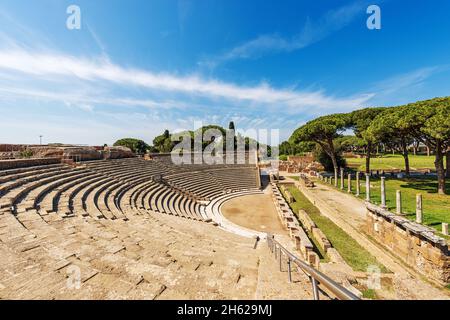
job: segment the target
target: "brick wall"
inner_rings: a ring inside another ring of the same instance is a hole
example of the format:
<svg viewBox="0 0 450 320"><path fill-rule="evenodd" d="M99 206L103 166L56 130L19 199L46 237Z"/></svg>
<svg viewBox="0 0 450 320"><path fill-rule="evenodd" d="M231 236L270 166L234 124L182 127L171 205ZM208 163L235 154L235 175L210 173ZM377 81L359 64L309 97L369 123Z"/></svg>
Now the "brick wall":
<svg viewBox="0 0 450 320"><path fill-rule="evenodd" d="M27 147L23 145L1 144L0 144L0 152L8 152L21 151L25 149Z"/></svg>

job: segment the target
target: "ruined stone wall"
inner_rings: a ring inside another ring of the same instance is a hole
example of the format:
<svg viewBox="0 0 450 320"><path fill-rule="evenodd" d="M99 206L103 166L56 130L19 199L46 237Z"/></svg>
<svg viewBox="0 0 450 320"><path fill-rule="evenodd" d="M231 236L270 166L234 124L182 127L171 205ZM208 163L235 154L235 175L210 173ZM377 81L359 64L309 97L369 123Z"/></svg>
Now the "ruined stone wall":
<svg viewBox="0 0 450 320"><path fill-rule="evenodd" d="M56 164L61 163L61 159L59 158L35 158L31 159L22 159L4 160L0 160L0 170L4 170L20 168L44 165Z"/></svg>
<svg viewBox="0 0 450 320"><path fill-rule="evenodd" d="M393 214L381 208L374 205L368 204L367 209L366 229L369 235L391 251L397 256L410 266L421 273L439 282L446 284L450 283L450 263L449 246L446 240L435 235L433 231L429 228L413 222L408 221L406 218Z"/></svg>
<svg viewBox="0 0 450 320"><path fill-rule="evenodd" d="M26 147L25 145L21 145L5 144L0 144L0 152L7 152L22 151L26 149Z"/></svg>
<svg viewBox="0 0 450 320"><path fill-rule="evenodd" d="M118 146L116 147L105 147L103 153L103 157L106 159L116 159L129 158L134 157L134 154L129 148L125 147Z"/></svg>
<svg viewBox="0 0 450 320"><path fill-rule="evenodd" d="M312 155L310 154L302 156L288 156L287 158L289 162L304 166L314 161L314 159Z"/></svg>

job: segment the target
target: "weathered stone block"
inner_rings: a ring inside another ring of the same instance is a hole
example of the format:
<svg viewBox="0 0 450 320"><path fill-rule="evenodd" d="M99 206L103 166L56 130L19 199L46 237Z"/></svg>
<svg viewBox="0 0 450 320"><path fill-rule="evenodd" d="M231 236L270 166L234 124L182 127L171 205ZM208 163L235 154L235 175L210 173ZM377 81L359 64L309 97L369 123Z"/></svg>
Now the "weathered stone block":
<svg viewBox="0 0 450 320"><path fill-rule="evenodd" d="M312 220L307 213L307 212L301 209L300 209L298 213L298 216L300 221L305 228L310 232L312 232L312 229L317 227L316 226L315 224Z"/></svg>
<svg viewBox="0 0 450 320"><path fill-rule="evenodd" d="M312 233L314 237L318 243L325 252L330 248L332 247L330 242L329 241L320 229L316 228L312 228Z"/></svg>

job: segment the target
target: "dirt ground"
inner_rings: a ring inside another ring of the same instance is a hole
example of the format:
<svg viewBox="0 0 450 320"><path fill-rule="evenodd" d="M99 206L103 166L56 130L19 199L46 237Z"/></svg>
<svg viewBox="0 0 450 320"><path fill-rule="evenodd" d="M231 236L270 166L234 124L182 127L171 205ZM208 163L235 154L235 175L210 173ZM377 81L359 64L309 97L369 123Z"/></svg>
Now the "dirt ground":
<svg viewBox="0 0 450 320"><path fill-rule="evenodd" d="M277 215L276 209L270 196L266 194L260 194L258 195L250 195L236 198L226 202L221 208L222 213L227 219L236 224L247 228L262 232L269 232L275 234L286 234L287 232L283 227Z"/></svg>

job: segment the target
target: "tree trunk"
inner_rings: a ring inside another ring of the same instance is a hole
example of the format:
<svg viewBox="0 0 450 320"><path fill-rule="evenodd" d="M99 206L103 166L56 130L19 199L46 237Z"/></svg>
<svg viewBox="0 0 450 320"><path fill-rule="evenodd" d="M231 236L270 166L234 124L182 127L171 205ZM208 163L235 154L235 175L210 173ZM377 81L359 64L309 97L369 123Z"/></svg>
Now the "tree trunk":
<svg viewBox="0 0 450 320"><path fill-rule="evenodd" d="M403 157L405 160L405 172L408 177L409 175L409 160L408 145L407 145L405 140L402 140Z"/></svg>
<svg viewBox="0 0 450 320"><path fill-rule="evenodd" d="M338 168L339 170L338 165L335 153L333 152L334 153L330 154L330 156L332 160L334 170L338 170Z"/></svg>
<svg viewBox="0 0 450 320"><path fill-rule="evenodd" d="M436 142L435 157L435 161L434 161L437 174L438 184L438 194L443 195L445 194L445 174L443 160L443 154L442 147L440 142Z"/></svg>
<svg viewBox="0 0 450 320"><path fill-rule="evenodd" d="M414 155L417 155L419 144L419 142L415 140L413 142L413 149Z"/></svg>
<svg viewBox="0 0 450 320"><path fill-rule="evenodd" d="M366 174L370 174L370 162L372 147L371 143L368 143L367 147L366 156Z"/></svg>
<svg viewBox="0 0 450 320"><path fill-rule="evenodd" d="M409 155L407 150L406 150L403 155L405 164L405 172L407 176L410 176L410 172Z"/></svg>
<svg viewBox="0 0 450 320"><path fill-rule="evenodd" d="M329 155L332 161L334 170L338 170L338 166L335 149L334 148L333 140L330 137L327 142L327 146L329 150Z"/></svg>
<svg viewBox="0 0 450 320"><path fill-rule="evenodd" d="M448 151L447 149L446 156L446 177L449 178L450 178L450 148Z"/></svg>

